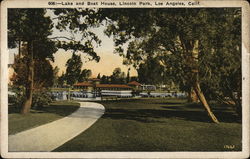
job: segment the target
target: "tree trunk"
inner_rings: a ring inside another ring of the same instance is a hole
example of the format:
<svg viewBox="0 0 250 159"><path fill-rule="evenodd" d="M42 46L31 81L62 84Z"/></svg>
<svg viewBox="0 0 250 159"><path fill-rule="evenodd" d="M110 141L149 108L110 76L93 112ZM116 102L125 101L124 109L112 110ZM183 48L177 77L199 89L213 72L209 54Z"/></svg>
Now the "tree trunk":
<svg viewBox="0 0 250 159"><path fill-rule="evenodd" d="M30 112L30 110L32 102L33 91L34 69L33 52L33 41L29 41L27 45L28 45L28 56L30 56L28 61L27 63L28 75L27 79L28 78L25 90L25 100L23 104L21 112L22 114L26 114Z"/></svg>
<svg viewBox="0 0 250 159"><path fill-rule="evenodd" d="M192 70L193 80L193 88L197 96L205 108L209 116L212 120L213 122L218 123L220 123L219 122L216 117L213 113L209 106L203 93L201 90L199 80L199 70L198 59L199 49L198 51L199 41L197 40L195 40L193 44L192 57L193 65Z"/></svg>
<svg viewBox="0 0 250 159"><path fill-rule="evenodd" d="M21 40L19 40L18 43L18 56L20 59L21 55Z"/></svg>
<svg viewBox="0 0 250 159"><path fill-rule="evenodd" d="M188 93L188 102L198 103L199 101L199 99L197 95L196 94L196 93L192 87Z"/></svg>
<svg viewBox="0 0 250 159"><path fill-rule="evenodd" d="M196 94L199 98L199 99L205 108L209 116L212 120L213 122L218 123L219 123L219 122L216 117L213 113L208 104L203 93L200 88L200 86L198 82L196 82L194 86L194 89Z"/></svg>

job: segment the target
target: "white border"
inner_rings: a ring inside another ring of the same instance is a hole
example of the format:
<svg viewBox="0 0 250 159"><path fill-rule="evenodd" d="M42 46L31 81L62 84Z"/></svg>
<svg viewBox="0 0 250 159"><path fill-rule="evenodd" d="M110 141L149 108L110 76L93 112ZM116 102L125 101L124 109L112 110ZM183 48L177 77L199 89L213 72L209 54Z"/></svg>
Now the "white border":
<svg viewBox="0 0 250 159"><path fill-rule="evenodd" d="M250 86L249 88L250 81L249 77L250 71L249 67L250 59L249 26L250 13L249 4L245 1L199 1L201 5L193 6L192 7L242 7L242 61L243 85L242 90L243 96L243 113L242 124L243 128L242 135L243 144L241 152L66 152L31 152L27 153L23 152L8 152L8 119L7 96L8 88L7 84L8 78L8 55L6 51L7 49L7 8L63 8L86 7L95 7L112 8L112 6L64 6L60 5L54 6L48 6L48 0L37 1L35 0L6 0L1 3L1 64L0 62L1 68L1 90L0 94L1 108L1 156L4 158L249 158L249 116L250 112L249 110L250 100L249 96ZM116 8L131 7L143 7L141 6L116 6ZM52 0L50 1L67 2L71 2L73 1L57 0ZM180 8L184 6L177 6L170 7L172 6L166 8ZM198 1L182 1L177 1L185 3ZM88 1L86 0L74 0L79 2ZM122 0L107 0L113 2ZM167 2L167 0L159 0L157 1ZM156 7L160 7L158 6L151 6L151 8ZM133 1L131 0L123 0L126 1ZM138 0L134 0L134 2ZM99 1L101 0L94 0Z"/></svg>

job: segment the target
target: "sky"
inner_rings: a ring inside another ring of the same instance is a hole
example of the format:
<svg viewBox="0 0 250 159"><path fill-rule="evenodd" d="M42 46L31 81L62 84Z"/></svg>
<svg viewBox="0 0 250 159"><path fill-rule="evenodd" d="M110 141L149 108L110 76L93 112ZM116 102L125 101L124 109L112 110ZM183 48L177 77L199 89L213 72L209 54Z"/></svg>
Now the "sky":
<svg viewBox="0 0 250 159"><path fill-rule="evenodd" d="M118 67L120 67L122 71L126 73L126 75L129 67L130 69L130 76L137 76L137 73L135 69L131 66L126 66L122 64L123 58L117 54L114 53L114 43L112 37L110 37L110 38L103 33L104 29L103 25L102 27L91 29L91 31L95 33L99 38L102 41L101 46L97 47L94 48L98 56L100 56L100 60L98 63L94 61L87 61L86 58L86 54L82 53L80 53L83 64L82 69L91 69L92 73L92 77L97 77L98 74L105 75L111 75L114 69ZM59 74L60 76L62 72L66 73L66 69L65 65L68 59L72 56L72 52L71 51L67 51L67 52L61 49L59 49L54 55L55 61L51 63L53 67L59 67ZM63 36L67 36L71 34L63 32L56 31L58 30L53 29L53 33L50 37ZM17 49L13 49L9 51L10 53L9 59L10 63L13 61L13 53L17 53ZM52 17L53 19L53 13L49 11L48 11L47 15ZM78 35L76 35L76 39Z"/></svg>
<svg viewBox="0 0 250 159"><path fill-rule="evenodd" d="M106 36L103 31L104 31L105 27L101 26L102 27L88 29L91 31L95 33L99 38L102 41L101 46L95 47L95 50L98 56L100 56L100 60L98 63L94 61L90 61L86 60L86 54L82 53L80 53L83 64L82 69L91 69L92 73L92 77L97 77L98 74L105 75L111 75L114 69L118 67L120 67L123 72L127 73L129 67L130 69L130 76L136 76L137 74L136 70L130 66L126 66L122 64L123 60L123 58L117 54L114 53L114 45L113 38L111 37ZM71 51L66 52L60 48L54 55L55 59L55 62L51 64L55 67L56 66L60 67L59 68L59 74L66 71L65 65L68 59L72 56L72 52L69 52ZM53 34L51 35L52 37L57 36L64 36L71 35L68 33L62 33L55 29L53 29ZM47 15L53 18L55 17L52 11L47 10ZM77 39L81 39L81 35L76 33L75 38Z"/></svg>
<svg viewBox="0 0 250 159"><path fill-rule="evenodd" d="M80 53L83 64L82 69L91 69L93 77L96 77L99 73L102 75L111 75L114 69L118 67L120 67L123 72L127 73L129 67L130 69L130 76L136 76L137 74L136 70L131 66L126 66L122 64L123 60L123 58L117 54L114 53L114 43L112 37L110 38L103 33L104 29L104 27L100 27L100 28L90 30L92 31L98 35L102 42L100 47L95 47L95 50L98 56L100 56L100 60L98 63L94 61L87 61L86 58L86 54L82 53ZM55 62L51 64L55 67L57 65L60 69L60 74L61 72L66 70L65 65L68 59L72 56L72 52L68 51L68 53L61 49L60 49L54 54L55 60ZM59 36L55 34L51 36Z"/></svg>

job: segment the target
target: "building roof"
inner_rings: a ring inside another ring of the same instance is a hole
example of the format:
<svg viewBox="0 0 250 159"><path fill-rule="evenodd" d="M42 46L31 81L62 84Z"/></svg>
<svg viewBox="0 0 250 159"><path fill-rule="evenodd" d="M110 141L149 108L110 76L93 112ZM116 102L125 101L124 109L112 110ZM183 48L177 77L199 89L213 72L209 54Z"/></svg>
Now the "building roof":
<svg viewBox="0 0 250 159"><path fill-rule="evenodd" d="M96 87L99 88L132 88L130 86L121 84L97 84Z"/></svg>
<svg viewBox="0 0 250 159"><path fill-rule="evenodd" d="M127 88L131 89L131 87L127 85L121 84L96 84L96 87L99 88ZM93 84L89 82L80 82L76 84L73 85L76 86L81 86L94 87L94 84Z"/></svg>
<svg viewBox="0 0 250 159"><path fill-rule="evenodd" d="M76 86L92 86L94 85L88 82L80 82L76 84L73 85Z"/></svg>
<svg viewBox="0 0 250 159"><path fill-rule="evenodd" d="M135 81L131 81L133 82L129 82L128 85L138 86L142 85L141 84Z"/></svg>

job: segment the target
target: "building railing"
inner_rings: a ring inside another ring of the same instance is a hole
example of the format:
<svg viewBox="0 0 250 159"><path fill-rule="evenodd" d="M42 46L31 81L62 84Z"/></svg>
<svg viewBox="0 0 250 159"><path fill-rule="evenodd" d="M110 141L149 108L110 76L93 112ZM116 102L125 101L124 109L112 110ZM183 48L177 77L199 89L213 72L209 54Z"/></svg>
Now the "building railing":
<svg viewBox="0 0 250 159"><path fill-rule="evenodd" d="M65 100L69 99L69 95L71 99L92 98L102 97L109 96L109 97L112 96L120 98L126 98L133 97L134 95L132 90L123 90L119 91L115 90L103 90L99 91L70 91L70 93L66 91L60 92L52 92L53 97L54 95L55 100ZM185 97L186 95L185 93L181 93L173 92L175 93L159 92L142 92L138 94L137 97Z"/></svg>

